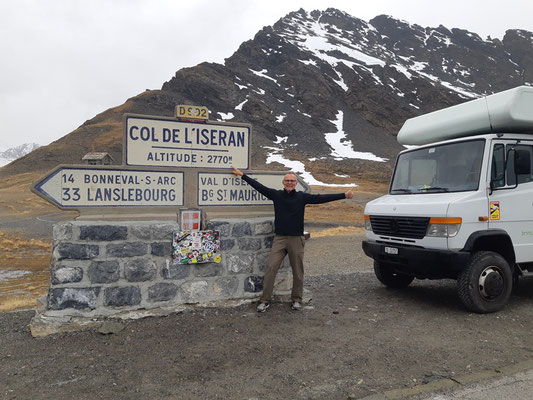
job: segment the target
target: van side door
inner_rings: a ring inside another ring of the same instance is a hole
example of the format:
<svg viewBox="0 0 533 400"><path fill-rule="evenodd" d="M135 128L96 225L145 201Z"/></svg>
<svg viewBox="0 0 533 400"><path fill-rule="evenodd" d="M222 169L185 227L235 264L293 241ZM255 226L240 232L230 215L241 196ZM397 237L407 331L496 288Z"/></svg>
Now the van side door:
<svg viewBox="0 0 533 400"><path fill-rule="evenodd" d="M522 150L521 154L527 154L533 166L533 141L499 140L493 142L491 172L491 193L489 197L489 229L501 229L507 232L512 240L516 257L516 262L533 262L533 170L526 174L515 174L514 159L517 150Z"/></svg>

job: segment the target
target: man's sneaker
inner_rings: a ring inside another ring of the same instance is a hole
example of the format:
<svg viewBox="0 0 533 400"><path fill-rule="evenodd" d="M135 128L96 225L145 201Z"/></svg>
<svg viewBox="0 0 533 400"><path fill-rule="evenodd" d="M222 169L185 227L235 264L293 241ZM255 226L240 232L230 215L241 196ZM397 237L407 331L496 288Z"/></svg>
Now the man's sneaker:
<svg viewBox="0 0 533 400"><path fill-rule="evenodd" d="M294 302L293 301L291 306L292 310L299 311L302 309L302 303L297 301Z"/></svg>
<svg viewBox="0 0 533 400"><path fill-rule="evenodd" d="M256 309L258 313L259 312L265 312L269 307L269 303L264 302L260 302Z"/></svg>

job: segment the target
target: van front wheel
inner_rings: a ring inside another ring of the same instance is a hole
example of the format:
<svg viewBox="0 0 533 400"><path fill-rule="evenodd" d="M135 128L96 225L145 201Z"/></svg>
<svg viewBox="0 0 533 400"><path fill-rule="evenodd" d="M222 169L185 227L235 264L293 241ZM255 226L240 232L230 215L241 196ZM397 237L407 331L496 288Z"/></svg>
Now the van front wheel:
<svg viewBox="0 0 533 400"><path fill-rule="evenodd" d="M395 272L391 265L374 261L374 268L375 274L379 281L388 287L393 288L402 288L406 287L414 280L413 276L403 274Z"/></svg>
<svg viewBox="0 0 533 400"><path fill-rule="evenodd" d="M481 251L473 254L468 265L460 274L458 280L458 294L460 299L468 310L478 313L488 313L501 310L506 304L511 295L513 283L513 277L511 269L508 263L502 256L497 253L488 251Z"/></svg>

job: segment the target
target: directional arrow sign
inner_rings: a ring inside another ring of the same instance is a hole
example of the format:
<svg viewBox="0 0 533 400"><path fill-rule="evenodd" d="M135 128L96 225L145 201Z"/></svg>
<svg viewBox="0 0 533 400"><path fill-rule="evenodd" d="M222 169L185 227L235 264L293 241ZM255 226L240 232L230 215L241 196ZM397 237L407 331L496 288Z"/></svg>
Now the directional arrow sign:
<svg viewBox="0 0 533 400"><path fill-rule="evenodd" d="M59 166L32 187L32 191L60 208L70 208L108 206L183 206L183 172L165 172L146 169L134 169L126 167L99 166L93 168L85 166Z"/></svg>
<svg viewBox="0 0 533 400"><path fill-rule="evenodd" d="M198 173L198 206L230 206L271 205L273 202L258 192L239 177L232 174L224 173ZM252 173L246 173L251 178L255 179L265 186L273 188L282 188L282 180L286 172ZM298 182L295 189L300 191L309 192L309 186L302 180L298 177Z"/></svg>

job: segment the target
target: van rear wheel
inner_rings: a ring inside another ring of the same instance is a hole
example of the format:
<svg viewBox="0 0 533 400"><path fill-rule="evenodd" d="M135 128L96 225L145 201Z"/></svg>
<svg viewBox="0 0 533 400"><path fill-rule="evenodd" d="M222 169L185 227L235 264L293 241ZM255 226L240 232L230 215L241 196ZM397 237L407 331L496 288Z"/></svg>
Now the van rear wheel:
<svg viewBox="0 0 533 400"><path fill-rule="evenodd" d="M413 276L403 274L396 272L390 264L374 261L374 270L375 274L379 281L388 287L393 288L402 288L406 287L414 280Z"/></svg>
<svg viewBox="0 0 533 400"><path fill-rule="evenodd" d="M488 251L481 251L473 254L468 265L460 274L457 282L458 288L458 294L460 299L468 310L478 313L488 313L498 311L504 308L510 297L512 291L513 281L513 276L512 271L508 263L502 256L497 253Z"/></svg>

